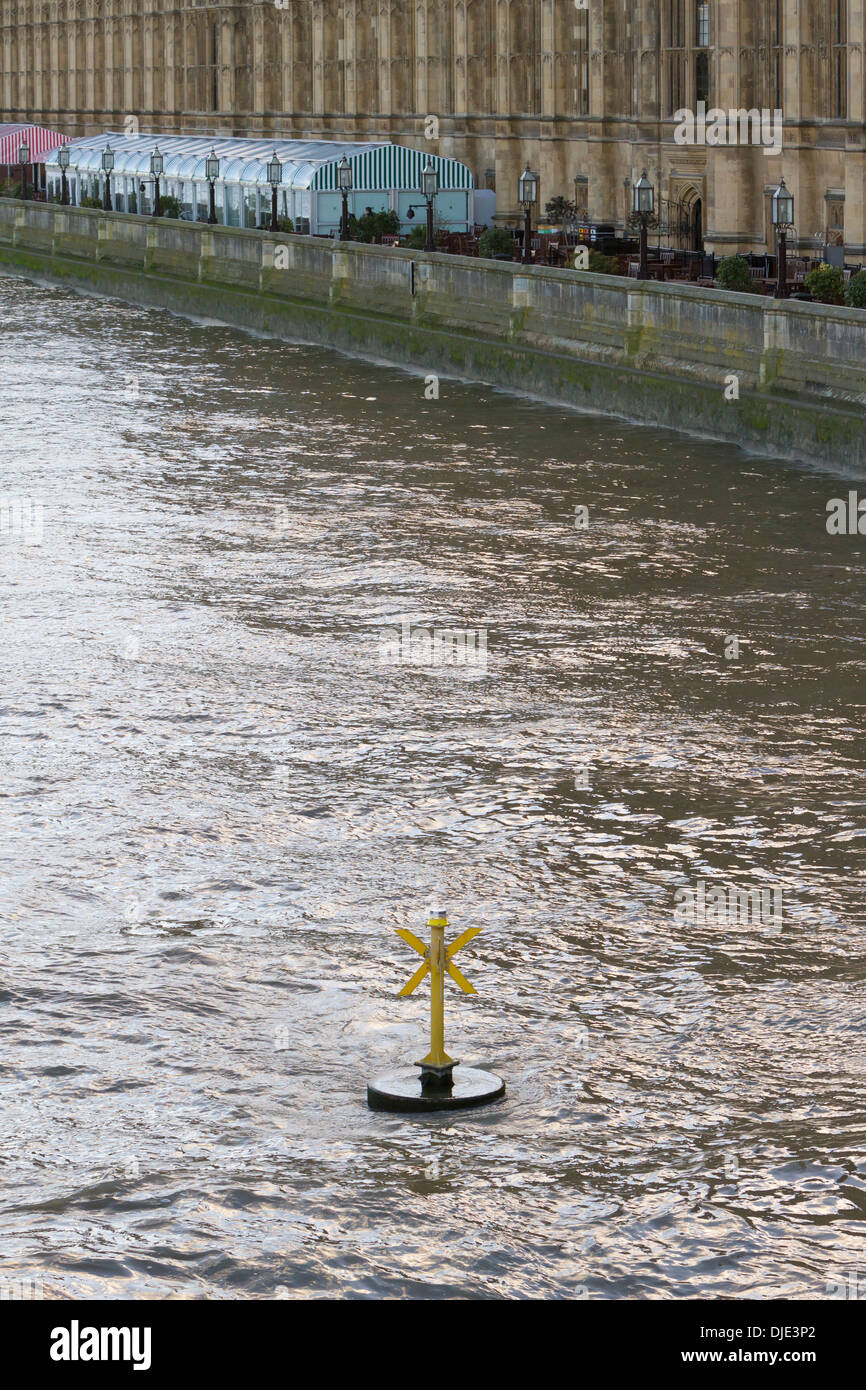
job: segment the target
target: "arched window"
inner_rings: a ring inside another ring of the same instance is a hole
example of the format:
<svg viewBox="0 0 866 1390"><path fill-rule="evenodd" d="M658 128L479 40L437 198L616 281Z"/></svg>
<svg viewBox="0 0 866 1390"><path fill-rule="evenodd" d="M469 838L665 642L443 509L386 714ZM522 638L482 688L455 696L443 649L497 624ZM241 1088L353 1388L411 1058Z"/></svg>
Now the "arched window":
<svg viewBox="0 0 866 1390"><path fill-rule="evenodd" d="M841 118L846 118L848 113L847 94L847 10L844 0L836 0L833 39L833 70L834 108L832 114Z"/></svg>
<svg viewBox="0 0 866 1390"><path fill-rule="evenodd" d="M696 102L700 101L707 102L709 98L709 61L707 52L699 52L696 57L695 76L695 98Z"/></svg>
<svg viewBox="0 0 866 1390"><path fill-rule="evenodd" d="M663 42L668 55L668 63L667 100L669 113L673 114L680 108L683 99L689 99L683 89L683 80L686 36L685 38L684 8L685 0L667 0L666 22L663 33Z"/></svg>
<svg viewBox="0 0 866 1390"><path fill-rule="evenodd" d="M698 0L696 7L695 45L700 48L709 46L709 5L707 0Z"/></svg>
<svg viewBox="0 0 866 1390"><path fill-rule="evenodd" d="M211 73L211 90L210 95L212 111L217 112L219 108L219 42L217 24L212 22L210 36L210 49L209 54Z"/></svg>
<svg viewBox="0 0 866 1390"><path fill-rule="evenodd" d="M783 22L782 9L782 0L774 0L774 9L772 39L772 64L771 77L774 108L780 108L782 103Z"/></svg>

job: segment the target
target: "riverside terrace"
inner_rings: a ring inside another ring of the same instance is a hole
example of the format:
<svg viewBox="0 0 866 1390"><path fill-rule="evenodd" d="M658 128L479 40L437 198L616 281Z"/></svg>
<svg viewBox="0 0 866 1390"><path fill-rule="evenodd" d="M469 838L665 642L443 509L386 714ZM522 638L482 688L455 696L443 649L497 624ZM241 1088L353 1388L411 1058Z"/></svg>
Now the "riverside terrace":
<svg viewBox="0 0 866 1390"><path fill-rule="evenodd" d="M810 304L696 286L364 244L0 199L0 264L13 272L217 321L296 342L313 342L402 365L477 380L580 408L732 441L760 453L807 460L862 477L866 471L866 311L842 306Z"/></svg>
<svg viewBox="0 0 866 1390"><path fill-rule="evenodd" d="M458 161L385 141L356 145L321 140L158 134L129 135L119 132L73 139L46 153L40 197L52 202L222 225L402 244L454 254L489 257L647 278L679 280L708 287L716 283L717 258L696 248L690 225L670 209L660 218L655 189L644 171L631 190L632 210L622 238L613 225L581 224L574 204L559 196L548 201L544 214L559 225L540 221L540 177L526 164L515 189L523 214L521 227L495 225L496 195L476 188L472 169ZM734 267L740 281L721 280L724 287L812 299L806 276L827 261L838 267L841 286L861 269L860 263L846 265L843 246L824 247L821 257L786 259L785 243L794 221L794 199L783 178L771 198L778 254L748 253ZM663 236L680 244L662 246Z"/></svg>

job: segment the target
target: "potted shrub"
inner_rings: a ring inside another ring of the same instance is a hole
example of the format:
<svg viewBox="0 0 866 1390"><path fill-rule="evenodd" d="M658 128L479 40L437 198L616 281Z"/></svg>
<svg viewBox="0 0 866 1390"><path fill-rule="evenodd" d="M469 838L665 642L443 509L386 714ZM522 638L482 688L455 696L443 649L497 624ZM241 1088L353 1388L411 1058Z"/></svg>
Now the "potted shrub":
<svg viewBox="0 0 866 1390"><path fill-rule="evenodd" d="M509 229L495 226L486 229L479 238L478 249L478 256L484 258L495 258L505 256L508 260L512 259L514 240Z"/></svg>
<svg viewBox="0 0 866 1390"><path fill-rule="evenodd" d="M620 273L619 261L616 256L605 255L590 248L588 260L588 271L615 275Z"/></svg>
<svg viewBox="0 0 866 1390"><path fill-rule="evenodd" d="M812 295L814 299L821 303L841 305L844 301L845 282L842 270L838 267L827 265L823 265L807 273L805 277L805 287Z"/></svg>
<svg viewBox="0 0 866 1390"><path fill-rule="evenodd" d="M845 288L845 304L851 307L866 309L866 270L859 270L848 282Z"/></svg>
<svg viewBox="0 0 866 1390"><path fill-rule="evenodd" d="M741 256L732 256L720 259L716 271L716 279L719 287L734 292L752 292L753 288L748 260Z"/></svg>
<svg viewBox="0 0 866 1390"><path fill-rule="evenodd" d="M180 219L182 214L182 207L178 198L174 196L160 196L159 205L160 215L167 218Z"/></svg>
<svg viewBox="0 0 866 1390"><path fill-rule="evenodd" d="M350 214L349 223L349 235L350 239L366 243L378 242L383 235L399 233L400 227L398 214L392 210L385 210L375 211L371 209L358 218Z"/></svg>
<svg viewBox="0 0 866 1390"><path fill-rule="evenodd" d="M415 225L401 243L405 248L419 250L424 250L426 246L427 235L426 224Z"/></svg>

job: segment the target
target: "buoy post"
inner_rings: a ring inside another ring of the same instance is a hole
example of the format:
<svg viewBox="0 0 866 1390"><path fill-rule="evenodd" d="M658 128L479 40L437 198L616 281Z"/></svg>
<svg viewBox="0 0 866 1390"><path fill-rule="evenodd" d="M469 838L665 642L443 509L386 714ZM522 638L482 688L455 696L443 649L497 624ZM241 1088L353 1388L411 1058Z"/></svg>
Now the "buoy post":
<svg viewBox="0 0 866 1390"><path fill-rule="evenodd" d="M444 1036L444 990L446 974L468 995L477 991L453 963L453 956L480 932L478 928L468 928L448 946L445 941L447 918L445 911L434 911L429 918L430 942L429 948L408 929L396 929L398 935L423 957L423 962L399 992L400 997L411 996L429 973L431 985L430 1006L430 1049L426 1057L414 1064L420 1071L420 1077L405 1069L387 1074L367 1086L367 1097L370 1108L384 1110L421 1110L475 1106L503 1095L506 1087L500 1078L478 1069L464 1068L446 1052Z"/></svg>
<svg viewBox="0 0 866 1390"><path fill-rule="evenodd" d="M453 1070L457 1063L446 1053L444 1043L444 982L447 963L445 940L447 917L443 915L430 917L428 923L431 933L429 953L431 984L430 1031L430 1050L426 1057L416 1064L421 1070L421 1084L423 1090L451 1091L453 1084Z"/></svg>

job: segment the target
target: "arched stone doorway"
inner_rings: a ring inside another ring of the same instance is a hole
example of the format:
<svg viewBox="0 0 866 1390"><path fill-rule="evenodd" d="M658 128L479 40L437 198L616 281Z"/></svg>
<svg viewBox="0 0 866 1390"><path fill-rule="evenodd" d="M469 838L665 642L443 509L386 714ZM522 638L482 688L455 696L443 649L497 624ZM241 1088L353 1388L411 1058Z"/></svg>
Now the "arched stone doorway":
<svg viewBox="0 0 866 1390"><path fill-rule="evenodd" d="M681 197L681 205L687 219L687 226L688 250L703 251L703 200L700 190L693 185L683 190Z"/></svg>
<svg viewBox="0 0 866 1390"><path fill-rule="evenodd" d="M692 236L692 245L691 249L703 251L703 225L702 202L702 198L697 198L694 202L692 208L691 224Z"/></svg>

